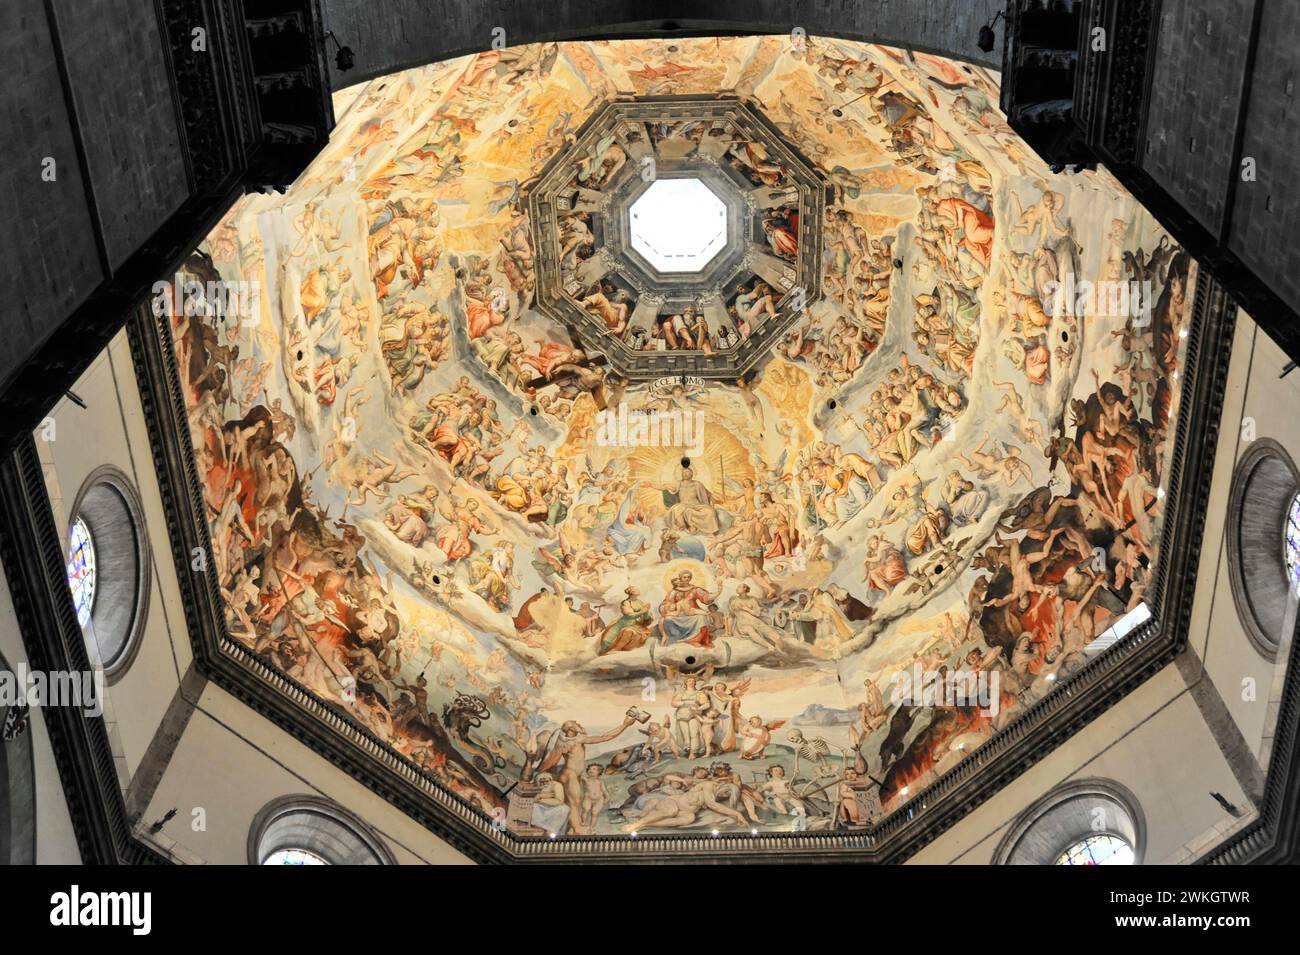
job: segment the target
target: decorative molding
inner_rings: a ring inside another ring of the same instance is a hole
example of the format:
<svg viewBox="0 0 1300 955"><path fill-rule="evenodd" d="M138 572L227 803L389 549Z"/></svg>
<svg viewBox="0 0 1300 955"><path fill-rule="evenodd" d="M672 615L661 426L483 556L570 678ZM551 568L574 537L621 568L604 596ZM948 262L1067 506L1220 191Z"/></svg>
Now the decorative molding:
<svg viewBox="0 0 1300 955"><path fill-rule="evenodd" d="M241 141L238 118L225 109L231 89L222 89L230 75L223 75L222 64L238 55L238 46L231 47L219 16L236 6L224 0L155 0L164 39L165 62L170 66L173 93L181 123L182 143L193 190L204 191L216 187L236 168L242 158ZM204 30L203 50L195 50L195 30Z"/></svg>
<svg viewBox="0 0 1300 955"><path fill-rule="evenodd" d="M604 322L575 301L580 291L603 277L638 290L638 301L652 288L674 308L696 303L718 286L761 279L778 294L796 285L804 289L803 303L810 306L821 297L821 237L829 188L823 175L754 104L733 96L682 95L615 98L598 106L576 132L572 144L546 161L527 197L537 268L537 308L564 328L583 351L604 356L610 369L626 379L643 381L682 375L733 381L755 370L801 314L786 295L780 298L776 315L762 322L739 346L713 353L685 349L658 351L634 349L627 341L610 335ZM710 159L709 150L722 151L732 140L699 143L691 156L656 158L652 177L644 180L636 155L652 156L652 147L644 140L634 146L627 135L634 127L691 120L757 141L785 167L785 187L799 211L799 245L795 263L753 252L757 221L764 209L753 199L756 186ZM630 207L659 180L689 179L702 181L727 209L727 241L725 247L697 272L661 273L631 243ZM605 136L618 136L630 158L620 171L598 192L575 184L575 167ZM571 272L561 268L559 219L570 207L593 213L594 254ZM776 262L785 276L780 282L771 277ZM567 201L576 192L579 202Z"/></svg>
<svg viewBox="0 0 1300 955"><path fill-rule="evenodd" d="M1155 31L1158 27L1158 0L1133 0L1119 4L1108 0L1085 0L1079 51L1080 63L1075 92L1075 118L1087 141L1100 147L1109 162L1129 165L1137 161L1142 138L1153 59L1147 55L1154 46ZM1105 49L1093 49L1092 32L1097 29L1104 30Z"/></svg>
<svg viewBox="0 0 1300 955"><path fill-rule="evenodd" d="M0 464L0 558L32 671L86 673L91 667L67 582L61 532L54 518L34 440L29 434ZM104 720L87 716L77 708L62 706L42 709L82 863L87 864L158 864L168 861L132 835Z"/></svg>
<svg viewBox="0 0 1300 955"><path fill-rule="evenodd" d="M1096 797L1120 805L1133 831L1127 833L1118 831L1118 826L1099 831L1090 829L1070 834L1070 838L1081 839L1090 835L1108 833L1124 839L1134 851L1134 864L1141 865L1145 855L1147 836L1146 820L1139 801L1131 790L1114 780L1096 777L1085 777L1067 781L1055 787L1035 801L1014 820L996 848L991 861L995 865L1007 865L1024 837L1036 826L1064 804L1074 800ZM1071 844L1067 843L1055 850L1054 858L1036 860L1038 864L1050 864Z"/></svg>
<svg viewBox="0 0 1300 955"><path fill-rule="evenodd" d="M1175 652L1181 651L1187 642L1210 491L1238 306L1208 272L1198 266L1191 318L1184 353L1184 381L1168 471L1165 476L1166 508L1160 549L1162 569L1156 574L1148 601L1164 630L1172 636ZM1171 563L1177 564L1177 572L1170 572Z"/></svg>
<svg viewBox="0 0 1300 955"><path fill-rule="evenodd" d="M81 514L86 495L97 486L109 486L121 499L131 523L137 562L130 624L121 649L112 660L103 661L106 684L111 685L119 681L132 664L139 650L141 637L147 622L152 593L152 552L144 517L144 509L137 490L128 475L113 465L102 465L88 475L78 491L68 512L69 521L74 521ZM101 563L104 555L98 548L96 554L97 565ZM97 587L96 600L102 596Z"/></svg>
<svg viewBox="0 0 1300 955"><path fill-rule="evenodd" d="M1225 530L1229 583L1236 611L1247 636L1256 651L1267 660L1276 661L1281 635L1267 633L1260 618L1263 601L1277 601L1277 622L1284 620L1289 589L1283 544L1288 507L1300 488L1300 469L1283 446L1271 438L1255 438L1238 461L1232 475ZM1287 478L1286 485L1265 487L1256 477L1258 469L1267 462L1276 462ZM1275 521L1259 529L1258 540L1255 528L1244 524L1248 514L1253 516L1261 507L1261 496L1269 496L1264 505L1278 503L1277 515L1260 514L1260 518L1275 517ZM1277 577L1271 584L1258 576L1265 568L1247 567L1246 562L1258 556L1265 563L1276 562Z"/></svg>

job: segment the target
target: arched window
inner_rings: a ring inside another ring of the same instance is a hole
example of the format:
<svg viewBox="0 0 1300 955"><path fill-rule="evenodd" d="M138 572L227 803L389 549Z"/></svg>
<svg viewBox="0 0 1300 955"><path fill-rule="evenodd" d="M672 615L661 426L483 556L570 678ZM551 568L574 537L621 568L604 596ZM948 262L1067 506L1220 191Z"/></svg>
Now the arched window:
<svg viewBox="0 0 1300 955"><path fill-rule="evenodd" d="M125 672L134 657L147 614L149 595L149 550L138 496L126 476L116 469L104 466L89 475L75 499L69 533L68 582L92 663L102 665L110 684Z"/></svg>
<svg viewBox="0 0 1300 955"><path fill-rule="evenodd" d="M1111 780L1089 778L1071 781L1056 788L1041 798L1014 821L995 852L994 863L1013 865L1127 865L1140 864L1145 845L1146 833L1145 821L1135 797L1126 788Z"/></svg>
<svg viewBox="0 0 1300 955"><path fill-rule="evenodd" d="M1265 659L1276 660L1290 601L1300 592L1300 471L1283 447L1269 438L1256 438L1240 458L1234 472L1228 505L1227 554L1230 587L1236 609L1249 641Z"/></svg>
<svg viewBox="0 0 1300 955"><path fill-rule="evenodd" d="M1107 834L1091 835L1078 841L1063 852L1056 861L1057 865L1081 866L1098 865L1132 865L1135 859L1132 847L1122 839L1116 836Z"/></svg>
<svg viewBox="0 0 1300 955"><path fill-rule="evenodd" d="M248 849L249 863L255 865L374 865L395 864L395 860L381 839L359 817L340 806L319 797L304 795L285 797L268 804L257 816L250 831Z"/></svg>

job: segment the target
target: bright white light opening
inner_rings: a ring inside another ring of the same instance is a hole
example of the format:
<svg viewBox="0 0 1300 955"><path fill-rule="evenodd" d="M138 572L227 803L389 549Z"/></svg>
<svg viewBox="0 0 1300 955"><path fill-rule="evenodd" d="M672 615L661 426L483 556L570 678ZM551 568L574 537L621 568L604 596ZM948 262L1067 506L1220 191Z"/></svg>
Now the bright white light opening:
<svg viewBox="0 0 1300 955"><path fill-rule="evenodd" d="M1104 651L1129 634L1134 629L1152 618L1152 614L1147 604L1143 602L1137 605L1134 609L1124 614L1107 629L1084 648L1084 653L1089 656L1094 656Z"/></svg>
<svg viewBox="0 0 1300 955"><path fill-rule="evenodd" d="M658 271L669 273L695 272L705 267L727 244L727 212L725 204L699 179L664 179L653 182L629 209L631 245Z"/></svg>

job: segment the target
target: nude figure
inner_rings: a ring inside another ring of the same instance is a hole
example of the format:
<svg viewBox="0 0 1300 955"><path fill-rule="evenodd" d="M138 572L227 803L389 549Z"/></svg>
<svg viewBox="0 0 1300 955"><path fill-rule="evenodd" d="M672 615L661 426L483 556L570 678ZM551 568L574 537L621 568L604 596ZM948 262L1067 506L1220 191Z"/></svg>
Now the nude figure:
<svg viewBox="0 0 1300 955"><path fill-rule="evenodd" d="M710 546L710 556L716 560L727 544L736 541L741 547L737 577L755 582L768 597L779 593L780 589L768 574L764 566L767 545L773 538L762 513L756 513L738 522Z"/></svg>
<svg viewBox="0 0 1300 955"><path fill-rule="evenodd" d="M561 766L557 779L565 792L565 801L569 808L569 822L572 833L579 834L588 834L583 814L583 803L584 793L582 779L586 769L586 746L610 741L622 734L636 719L629 713L620 725L607 733L596 736L589 735L581 724L573 720L566 721L552 738L549 750L538 766L539 773L549 771L557 764Z"/></svg>
<svg viewBox="0 0 1300 955"><path fill-rule="evenodd" d="M986 452L984 447L992 437L986 431L980 444L967 455L959 453L955 456L962 460L967 470L975 471L983 478L994 478L1000 476L1008 487L1014 487L1019 479L1033 484L1032 473L1028 465L1020 456L1020 449L1013 445L1008 445L1005 457L995 450Z"/></svg>
<svg viewBox="0 0 1300 955"><path fill-rule="evenodd" d="M630 832L649 827L678 828L693 825L702 811L709 810L732 820L742 827L750 825L743 815L720 802L716 792L718 783L710 778L708 768L701 766L694 769L690 778L674 774L666 774L663 779L690 787L686 792L667 796L655 803L642 817L623 826L623 831Z"/></svg>
<svg viewBox="0 0 1300 955"><path fill-rule="evenodd" d="M1059 214L1063 206L1063 196L1046 188L1046 182L1040 180L1037 184L1041 190L1040 199L1026 208L1021 207L1019 197L1013 191L1011 196L1017 222L1010 227L1013 234L1021 234L1032 237L1041 230L1043 243L1057 235L1064 234L1066 226L1060 221Z"/></svg>
<svg viewBox="0 0 1300 955"><path fill-rule="evenodd" d="M601 779L601 767L595 764L588 766L581 780L583 798L581 805L581 813L585 832L594 832L600 811L607 801L608 793Z"/></svg>
<svg viewBox="0 0 1300 955"><path fill-rule="evenodd" d="M1021 553L1020 541L1014 538L1008 540L1003 538L1000 531L995 531L994 540L997 545L1008 547L1007 566L1012 575L1012 588L1007 596L996 601L990 601L989 606L1002 606L1029 594L1052 595L1058 591L1054 585L1040 585L1033 578L1031 568L1049 558L1053 542L1063 531L1058 528L1052 530L1047 537L1040 553L1032 557Z"/></svg>
<svg viewBox="0 0 1300 955"><path fill-rule="evenodd" d="M996 408L994 414L999 415L1008 409L1018 426L1023 439L1032 443L1041 450L1045 450L1044 431L1042 423L1030 417L1025 410L1023 400L1014 384L994 381L994 385L1005 393L1001 402Z"/></svg>
<svg viewBox="0 0 1300 955"><path fill-rule="evenodd" d="M359 495L354 499L350 497L347 503L351 505L362 505L366 503L368 495L372 493L380 500L385 500L388 496L386 485L399 483L407 478L417 476L419 472L411 468L402 468L396 463L375 452L366 462L371 465L370 470L360 474L351 482L351 486Z"/></svg>

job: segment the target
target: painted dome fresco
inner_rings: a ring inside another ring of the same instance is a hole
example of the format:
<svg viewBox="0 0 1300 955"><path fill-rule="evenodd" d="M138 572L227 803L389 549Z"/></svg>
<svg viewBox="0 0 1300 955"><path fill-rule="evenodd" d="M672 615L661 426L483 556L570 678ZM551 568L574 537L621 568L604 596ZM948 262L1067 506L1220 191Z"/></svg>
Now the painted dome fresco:
<svg viewBox="0 0 1300 955"><path fill-rule="evenodd" d="M359 727L406 764L521 840L638 833L811 832L872 827L1067 682L1112 625L1141 609L1154 566L1193 267L1189 258L1105 172L1053 176L1004 123L995 73L933 56L822 38L752 37L545 44L498 50L394 74L338 93L332 142L286 194L244 196L185 266L183 280L241 282L256 290L244 307L180 311L173 333L230 640ZM956 685L970 694L927 706Z"/></svg>

